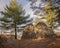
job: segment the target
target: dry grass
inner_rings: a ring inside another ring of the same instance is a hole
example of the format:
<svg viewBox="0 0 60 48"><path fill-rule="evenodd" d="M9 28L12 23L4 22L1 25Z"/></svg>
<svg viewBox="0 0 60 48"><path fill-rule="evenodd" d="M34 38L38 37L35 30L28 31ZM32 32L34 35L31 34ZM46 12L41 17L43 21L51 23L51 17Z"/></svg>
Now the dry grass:
<svg viewBox="0 0 60 48"><path fill-rule="evenodd" d="M38 38L38 39L25 39L25 40L10 40L9 38L7 42L3 42L3 46L4 46L4 48L60 48L60 38L56 38L56 39L49 39L49 38ZM8 36L2 36L8 38ZM56 33L56 34L59 34L59 33ZM9 36L10 37L10 36Z"/></svg>
<svg viewBox="0 0 60 48"><path fill-rule="evenodd" d="M47 39L39 38L37 39L29 39L25 40L27 39L23 40L12 40L5 43L4 42L4 47L7 48L60 48L60 39L58 38L55 39L57 40L51 39Z"/></svg>

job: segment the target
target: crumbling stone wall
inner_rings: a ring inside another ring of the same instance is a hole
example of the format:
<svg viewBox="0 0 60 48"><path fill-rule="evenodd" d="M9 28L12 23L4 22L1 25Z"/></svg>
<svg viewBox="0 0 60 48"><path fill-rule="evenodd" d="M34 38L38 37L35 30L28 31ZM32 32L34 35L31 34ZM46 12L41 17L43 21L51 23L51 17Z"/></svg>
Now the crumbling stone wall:
<svg viewBox="0 0 60 48"><path fill-rule="evenodd" d="M26 26L23 31L22 39L30 39L35 38L36 34L35 36L34 27L32 24L30 24Z"/></svg>
<svg viewBox="0 0 60 48"><path fill-rule="evenodd" d="M23 31L22 39L29 39L41 37L43 38L52 37L50 38L55 37L54 31L50 28L44 23L42 22L40 22L38 23L34 26L33 24L30 24L25 27Z"/></svg>
<svg viewBox="0 0 60 48"><path fill-rule="evenodd" d="M36 26L37 30L35 31L38 32L37 36L46 37L55 37L55 35L53 29L49 28L45 23L41 22L39 22Z"/></svg>

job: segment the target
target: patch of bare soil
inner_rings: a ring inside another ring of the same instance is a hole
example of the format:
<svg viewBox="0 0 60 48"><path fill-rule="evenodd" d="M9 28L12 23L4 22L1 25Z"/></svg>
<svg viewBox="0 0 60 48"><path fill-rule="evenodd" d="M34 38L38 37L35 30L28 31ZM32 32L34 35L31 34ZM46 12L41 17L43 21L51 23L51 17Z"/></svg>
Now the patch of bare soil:
<svg viewBox="0 0 60 48"><path fill-rule="evenodd" d="M60 39L59 38L55 39L45 39L41 38L43 39L39 38L37 39L31 39L19 40L15 40L5 43L4 44L5 48L60 48Z"/></svg>

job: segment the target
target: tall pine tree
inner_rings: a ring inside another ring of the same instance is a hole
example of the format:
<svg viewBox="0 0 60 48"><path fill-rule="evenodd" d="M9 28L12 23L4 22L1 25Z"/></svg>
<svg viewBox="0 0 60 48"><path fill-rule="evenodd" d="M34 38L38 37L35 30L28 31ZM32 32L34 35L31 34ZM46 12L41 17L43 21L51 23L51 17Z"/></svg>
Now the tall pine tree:
<svg viewBox="0 0 60 48"><path fill-rule="evenodd" d="M28 16L24 16L24 12L25 13L21 5L20 6L16 0L11 0L9 5L8 6L7 4L5 9L4 7L5 11L0 12L4 15L1 20L6 27L9 28L11 27L15 29L15 39L17 39L17 25L25 24L31 21L31 18L30 20L26 20L30 17Z"/></svg>

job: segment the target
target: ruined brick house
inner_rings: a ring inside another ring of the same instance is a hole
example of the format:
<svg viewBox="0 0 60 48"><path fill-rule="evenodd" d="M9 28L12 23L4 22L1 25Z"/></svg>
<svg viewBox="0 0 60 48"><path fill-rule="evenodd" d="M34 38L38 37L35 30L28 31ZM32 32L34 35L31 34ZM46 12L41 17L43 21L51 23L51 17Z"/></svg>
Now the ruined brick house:
<svg viewBox="0 0 60 48"><path fill-rule="evenodd" d="M44 23L42 22L37 23L35 26L32 24L28 24L23 30L22 39L26 38L24 39L28 38L26 39L30 38L28 39L32 38L45 37L49 36L50 37L54 35L54 31L50 28Z"/></svg>

